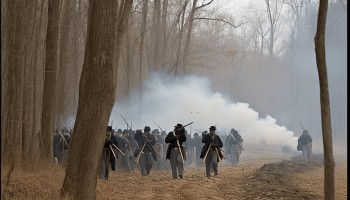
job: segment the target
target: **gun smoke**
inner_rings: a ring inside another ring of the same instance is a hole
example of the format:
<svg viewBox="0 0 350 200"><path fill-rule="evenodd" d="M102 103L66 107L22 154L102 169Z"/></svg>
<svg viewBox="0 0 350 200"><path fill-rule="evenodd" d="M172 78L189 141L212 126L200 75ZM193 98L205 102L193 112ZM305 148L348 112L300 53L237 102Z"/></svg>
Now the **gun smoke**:
<svg viewBox="0 0 350 200"><path fill-rule="evenodd" d="M153 73L145 83L141 102L138 94L132 94L123 102L116 102L111 114L109 124L114 123L113 128L127 129L127 126L120 115L126 119L133 130L138 129L143 129L144 126L149 126L153 129L161 129L167 132L172 131L174 127L177 123L187 124L194 121L194 123L185 128L192 135L197 132L208 130L210 126L216 125L218 134L227 135L230 131L233 127L243 136L245 144L250 144L254 145L265 144L272 146L285 146L295 150L297 143L297 138L292 131L283 126L278 125L276 120L272 116L260 117L258 112L249 107L249 103L237 102L233 102L222 94L211 91L210 86L210 82L208 79L194 75L177 78L172 80L158 73Z"/></svg>

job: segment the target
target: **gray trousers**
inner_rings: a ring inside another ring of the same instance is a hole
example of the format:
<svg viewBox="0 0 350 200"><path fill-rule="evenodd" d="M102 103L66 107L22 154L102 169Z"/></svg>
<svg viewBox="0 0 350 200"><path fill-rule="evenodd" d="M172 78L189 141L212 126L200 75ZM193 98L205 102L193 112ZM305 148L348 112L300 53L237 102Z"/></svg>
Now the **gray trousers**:
<svg viewBox="0 0 350 200"><path fill-rule="evenodd" d="M309 145L303 145L302 148L302 158L305 160L310 159L310 158L312 151Z"/></svg>
<svg viewBox="0 0 350 200"><path fill-rule="evenodd" d="M209 177L210 175L210 170L212 167L214 174L214 176L217 176L218 174L218 166L217 157L217 153L215 149L210 149L207 156L205 161L206 165L206 176Z"/></svg>
<svg viewBox="0 0 350 200"><path fill-rule="evenodd" d="M144 152L146 153L141 153L141 155L139 159L141 174L142 176L146 176L150 174L150 171L152 167L153 159L154 161L152 154L149 152Z"/></svg>
<svg viewBox="0 0 350 200"><path fill-rule="evenodd" d="M131 161L130 154L126 152L125 151L125 156L121 155L120 154L121 163L122 167L125 172L130 172L131 170Z"/></svg>
<svg viewBox="0 0 350 200"><path fill-rule="evenodd" d="M173 148L171 149L170 160L170 164L172 172L172 175L174 179L177 179L179 174L180 175L182 176L184 173L184 168L182 160L179 149L177 148Z"/></svg>
<svg viewBox="0 0 350 200"><path fill-rule="evenodd" d="M99 178L102 179L106 180L108 179L109 169L109 155L105 152L107 151L103 150L103 153L101 161L100 169Z"/></svg>
<svg viewBox="0 0 350 200"><path fill-rule="evenodd" d="M231 152L230 151L231 166L238 164L240 155L241 153L241 148L237 145L233 145L230 150Z"/></svg>

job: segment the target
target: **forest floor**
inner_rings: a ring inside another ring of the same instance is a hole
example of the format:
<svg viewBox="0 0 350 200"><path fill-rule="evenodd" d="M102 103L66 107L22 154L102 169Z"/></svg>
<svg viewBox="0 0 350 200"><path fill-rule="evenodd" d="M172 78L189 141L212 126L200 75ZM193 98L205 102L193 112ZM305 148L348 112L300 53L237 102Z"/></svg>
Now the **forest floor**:
<svg viewBox="0 0 350 200"><path fill-rule="evenodd" d="M312 159L306 162L298 159L298 157L287 157L280 154L272 153L268 154L260 151L242 152L240 164L234 167L229 166L225 161L219 163L219 176L210 178L205 177L205 168L198 169L191 167L187 167L183 179L179 179L173 180L171 174L170 170L164 171L151 171L150 175L143 178L138 170L127 173L118 170L110 173L109 180L97 180L96 199L197 199L235 199L239 200L246 199L324 199L324 172L323 155L316 153L312 156ZM64 177L64 169L58 165L49 166L36 171L28 172L15 171L12 175L6 193L7 199L58 199L59 191L62 185ZM335 155L335 199L340 200L347 199L347 154L346 150ZM2 170L1 180L2 184L2 193L5 183L5 170Z"/></svg>

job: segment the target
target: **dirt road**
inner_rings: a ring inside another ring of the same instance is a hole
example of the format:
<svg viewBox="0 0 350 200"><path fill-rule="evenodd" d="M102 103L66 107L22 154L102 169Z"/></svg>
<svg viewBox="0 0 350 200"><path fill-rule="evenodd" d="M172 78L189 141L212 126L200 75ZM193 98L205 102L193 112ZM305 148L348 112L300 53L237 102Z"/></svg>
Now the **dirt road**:
<svg viewBox="0 0 350 200"><path fill-rule="evenodd" d="M126 173L118 171L110 173L109 181L98 180L96 195L98 200L107 199L197 199L294 199L323 199L323 183L324 177L322 160L317 159L309 162L297 161L284 157L279 154L271 154L266 157L262 157L258 152L245 152L246 155L242 157L241 163L237 166L233 167L228 166L224 163L220 163L219 172L219 176L211 178L205 177L205 169L187 168L183 179L172 180L171 171L151 171L150 176L145 177L141 177L139 171L134 171L130 173ZM9 199L58 199L59 190L62 185L64 177L64 168L57 166L32 172L15 172L12 176L9 188ZM335 171L336 199L347 199L347 171L346 156L336 160ZM2 187L5 180L2 171Z"/></svg>

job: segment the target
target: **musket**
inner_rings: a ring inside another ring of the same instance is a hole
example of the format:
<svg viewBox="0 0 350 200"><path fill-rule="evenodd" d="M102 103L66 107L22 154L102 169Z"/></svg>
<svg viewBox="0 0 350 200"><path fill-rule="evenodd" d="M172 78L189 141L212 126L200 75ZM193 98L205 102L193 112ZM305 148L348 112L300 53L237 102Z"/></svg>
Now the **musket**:
<svg viewBox="0 0 350 200"><path fill-rule="evenodd" d="M109 145L110 148L113 154L114 158L116 158L116 155L111 145Z"/></svg>
<svg viewBox="0 0 350 200"><path fill-rule="evenodd" d="M234 138L232 133L230 133L230 135L234 141L236 141L241 149L244 151L243 144L242 146L241 142L238 141Z"/></svg>
<svg viewBox="0 0 350 200"><path fill-rule="evenodd" d="M127 129L130 129L131 131L131 128L125 119L122 115L123 114L120 114L124 121L127 125Z"/></svg>
<svg viewBox="0 0 350 200"><path fill-rule="evenodd" d="M145 146L147 142L146 140L140 151L138 155L135 160L135 163L137 163Z"/></svg>
<svg viewBox="0 0 350 200"><path fill-rule="evenodd" d="M181 148L179 141L179 140L176 139L177 145L178 146L182 161L182 163L184 163L184 159ZM173 131L174 138L176 136L175 131Z"/></svg>
<svg viewBox="0 0 350 200"><path fill-rule="evenodd" d="M125 155L115 144L111 143L113 147L117 149L124 157ZM110 145L110 147L113 152L114 153L113 149ZM107 138L110 139L111 135Z"/></svg>
<svg viewBox="0 0 350 200"><path fill-rule="evenodd" d="M183 155L179 141L180 140L176 140L177 142L177 143L179 150L182 160L183 164L184 163L184 159ZM191 123L189 123L183 126L178 130L180 130L185 129L183 128L193 123L192 121ZM173 131L173 135L175 136L175 131Z"/></svg>
<svg viewBox="0 0 350 200"><path fill-rule="evenodd" d="M160 159L161 157L160 155L154 146L152 145L150 145L156 154L156 156L157 154ZM146 140L146 142L144 143L150 142L147 137L144 133L143 131L142 134Z"/></svg>
<svg viewBox="0 0 350 200"><path fill-rule="evenodd" d="M212 141L209 145L205 155L202 162L204 164L209 151L212 144Z"/></svg>
<svg viewBox="0 0 350 200"><path fill-rule="evenodd" d="M153 119L153 121L158 127L162 132L163 130Z"/></svg>
<svg viewBox="0 0 350 200"><path fill-rule="evenodd" d="M299 120L299 123L301 126L304 132L304 130L305 130L303 126Z"/></svg>
<svg viewBox="0 0 350 200"><path fill-rule="evenodd" d="M116 145L112 143L112 146L118 150L124 157L125 155Z"/></svg>

